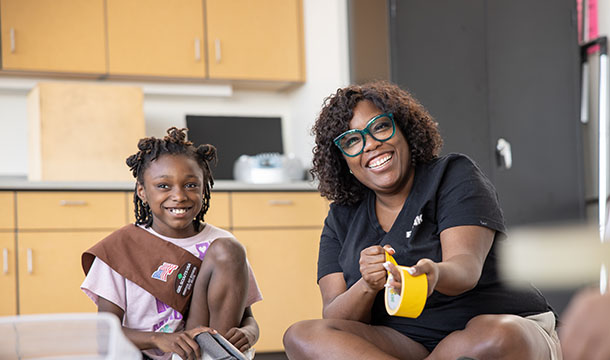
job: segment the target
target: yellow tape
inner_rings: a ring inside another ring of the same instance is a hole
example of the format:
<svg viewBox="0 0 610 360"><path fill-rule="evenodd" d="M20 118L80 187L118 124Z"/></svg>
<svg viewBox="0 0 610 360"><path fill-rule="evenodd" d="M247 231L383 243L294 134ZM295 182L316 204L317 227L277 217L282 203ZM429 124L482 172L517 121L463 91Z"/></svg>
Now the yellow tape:
<svg viewBox="0 0 610 360"><path fill-rule="evenodd" d="M390 254L386 253L386 260L394 264L401 273L402 285L400 294L390 287L386 287L384 297L386 310L389 315L413 318L417 318L421 313L426 303L428 288L427 276L423 274L416 276L412 276L407 272L408 267L398 265L394 259Z"/></svg>

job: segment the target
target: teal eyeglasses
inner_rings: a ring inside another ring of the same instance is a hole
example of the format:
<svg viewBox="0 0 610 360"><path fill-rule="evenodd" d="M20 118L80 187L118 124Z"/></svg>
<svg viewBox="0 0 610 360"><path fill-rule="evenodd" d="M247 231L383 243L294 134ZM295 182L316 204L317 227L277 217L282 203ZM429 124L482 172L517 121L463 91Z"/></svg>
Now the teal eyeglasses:
<svg viewBox="0 0 610 360"><path fill-rule="evenodd" d="M374 139L381 142L385 142L393 137L395 133L395 124L392 113L385 113L376 116L369 121L363 130L355 129L349 130L336 137L334 140L335 145L348 157L354 157L362 153L366 144L366 134L368 134Z"/></svg>

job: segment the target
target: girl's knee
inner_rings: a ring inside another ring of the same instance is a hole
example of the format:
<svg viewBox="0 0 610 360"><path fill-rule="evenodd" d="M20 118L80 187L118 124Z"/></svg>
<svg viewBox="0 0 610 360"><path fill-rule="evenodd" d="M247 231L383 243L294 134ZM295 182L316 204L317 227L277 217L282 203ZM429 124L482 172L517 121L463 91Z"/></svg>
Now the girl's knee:
<svg viewBox="0 0 610 360"><path fill-rule="evenodd" d="M225 265L234 266L246 263L246 253L243 245L233 238L218 238L212 242L205 255L204 261L212 262L216 265Z"/></svg>

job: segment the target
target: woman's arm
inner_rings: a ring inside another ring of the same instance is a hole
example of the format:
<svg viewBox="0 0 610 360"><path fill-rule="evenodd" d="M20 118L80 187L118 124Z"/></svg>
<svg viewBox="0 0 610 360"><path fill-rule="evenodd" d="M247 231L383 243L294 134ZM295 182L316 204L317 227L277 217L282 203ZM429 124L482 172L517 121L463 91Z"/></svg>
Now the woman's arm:
<svg viewBox="0 0 610 360"><path fill-rule="evenodd" d="M451 296L458 295L474 288L479 281L485 260L493 242L495 231L485 227L477 226L457 226L442 231L440 235L442 252L442 261L438 263L426 258L419 260L416 265L412 267L411 275L426 274L428 279L428 296L435 290L443 294ZM394 266L390 265L392 275L396 279L390 284L399 290L400 284L400 274Z"/></svg>
<svg viewBox="0 0 610 360"><path fill-rule="evenodd" d="M175 353L179 355L184 359L201 359L201 353L198 345L194 338L197 334L207 331L216 332L206 327L200 327L184 331L173 333L151 332L138 331L130 328L122 327L124 333L129 340L136 345L137 348L142 350L147 349L157 348L165 352ZM119 306L99 296L98 301L98 312L108 312L117 316L122 323L124 312Z"/></svg>
<svg viewBox="0 0 610 360"><path fill-rule="evenodd" d="M386 250L380 246L373 246L362 250L360 260L360 270L362 277L352 286L348 290L342 273L334 273L326 275L319 280L319 284L322 296L323 304L323 318L329 318L354 320L364 322L370 322L370 312L377 293L383 288L386 280L386 271L383 266ZM395 251L387 245L386 246L387 251L392 255Z"/></svg>
<svg viewBox="0 0 610 360"><path fill-rule="evenodd" d="M259 335L259 327L252 313L250 305L245 310L239 328L230 328L226 335L226 339L238 349L242 352L244 352L253 346L257 342Z"/></svg>

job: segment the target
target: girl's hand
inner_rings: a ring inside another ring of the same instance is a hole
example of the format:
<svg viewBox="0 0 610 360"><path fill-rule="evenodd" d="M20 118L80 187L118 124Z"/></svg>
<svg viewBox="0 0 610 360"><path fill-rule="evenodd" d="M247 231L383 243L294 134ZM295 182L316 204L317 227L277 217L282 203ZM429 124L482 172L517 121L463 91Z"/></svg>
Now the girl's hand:
<svg viewBox="0 0 610 360"><path fill-rule="evenodd" d="M439 274L438 264L431 260L426 258L419 260L415 266L411 267L409 273L414 276L425 274L427 275L428 287L428 296L430 296L434 290L438 282Z"/></svg>
<svg viewBox="0 0 610 360"><path fill-rule="evenodd" d="M207 327L198 327L193 329L172 333L157 333L153 336L152 340L155 346L164 352L176 353L178 355L184 360L191 359L196 360L202 357L201 351L197 343L194 339L198 334L205 332L216 333L216 331Z"/></svg>
<svg viewBox="0 0 610 360"><path fill-rule="evenodd" d="M239 328L235 327L230 329L229 330L224 337L242 353L249 349L256 340L256 334L252 334L247 327Z"/></svg>
<svg viewBox="0 0 610 360"><path fill-rule="evenodd" d="M393 255L395 251L390 245L386 245L383 247L376 245L362 250L360 256L360 270L363 279L367 287L373 292L377 292L383 288L386 281L386 270L384 266L386 252Z"/></svg>

